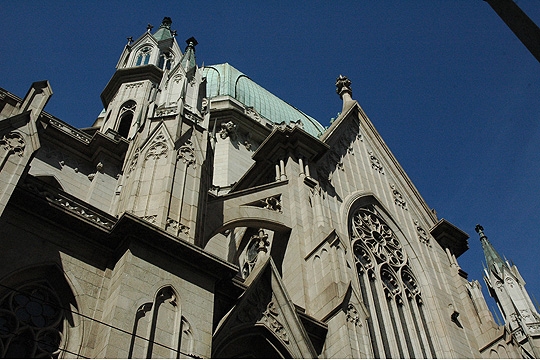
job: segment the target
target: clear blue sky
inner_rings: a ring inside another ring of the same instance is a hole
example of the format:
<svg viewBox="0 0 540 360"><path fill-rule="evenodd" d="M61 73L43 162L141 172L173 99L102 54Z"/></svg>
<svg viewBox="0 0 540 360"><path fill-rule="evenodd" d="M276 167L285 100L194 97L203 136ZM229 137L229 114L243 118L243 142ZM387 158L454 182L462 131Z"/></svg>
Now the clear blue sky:
<svg viewBox="0 0 540 360"><path fill-rule="evenodd" d="M99 95L114 72L116 63L128 36L140 37L150 22L157 27L164 16L171 16L182 48L184 39L194 36L198 39L197 59L198 65L228 62L270 91L327 125L342 107L333 83L340 73L352 80L353 93L427 202L437 213L468 233L470 250L458 260L471 279L481 279L483 255L474 227L477 222L484 226L486 234L499 252L516 263L527 283L527 290L540 301L540 282L538 259L540 255L540 65L489 6L482 0L428 0L406 1L369 0L365 1L236 1L232 2L160 1L85 1L4 1L0 6L2 17L2 39L0 43L0 86L22 98L33 81L48 79L55 93L45 110L78 127L89 127L102 109ZM540 1L521 0L517 3L536 23L540 25Z"/></svg>

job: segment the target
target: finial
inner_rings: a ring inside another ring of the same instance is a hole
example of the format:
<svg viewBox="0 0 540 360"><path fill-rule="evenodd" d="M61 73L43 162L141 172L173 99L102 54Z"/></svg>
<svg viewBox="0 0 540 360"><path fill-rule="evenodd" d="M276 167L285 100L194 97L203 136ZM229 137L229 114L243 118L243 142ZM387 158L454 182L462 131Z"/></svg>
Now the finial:
<svg viewBox="0 0 540 360"><path fill-rule="evenodd" d="M352 96L351 81L346 77L340 74L336 81L336 88L337 86L336 92L341 96L339 97L343 99L343 95L345 94L349 94L349 96Z"/></svg>
<svg viewBox="0 0 540 360"><path fill-rule="evenodd" d="M150 32L152 30L154 26L150 24L148 24L146 30L147 28L147 32Z"/></svg>
<svg viewBox="0 0 540 360"><path fill-rule="evenodd" d="M170 27L172 23L172 21L170 17L164 17L164 20L163 18L162 23L160 27L165 27L169 29L170 29Z"/></svg>
<svg viewBox="0 0 540 360"><path fill-rule="evenodd" d="M193 48L198 44L197 40L193 37L190 37L190 38L186 40L187 45L188 43L187 47L193 47Z"/></svg>
<svg viewBox="0 0 540 360"><path fill-rule="evenodd" d="M352 96L351 81L346 77L342 75L341 75L337 78L336 83L336 90L337 94L339 94L341 99L343 100L343 106L342 113L344 113L349 103L352 102Z"/></svg>
<svg viewBox="0 0 540 360"><path fill-rule="evenodd" d="M171 30L171 34L173 37L177 36L177 30L173 30L172 32Z"/></svg>
<svg viewBox="0 0 540 360"><path fill-rule="evenodd" d="M133 37L127 37L127 38L128 43L126 44L130 45L133 41Z"/></svg>
<svg viewBox="0 0 540 360"><path fill-rule="evenodd" d="M483 235L483 232L484 228L479 224L477 224L475 228L475 231L480 235ZM481 233L482 231L482 234Z"/></svg>

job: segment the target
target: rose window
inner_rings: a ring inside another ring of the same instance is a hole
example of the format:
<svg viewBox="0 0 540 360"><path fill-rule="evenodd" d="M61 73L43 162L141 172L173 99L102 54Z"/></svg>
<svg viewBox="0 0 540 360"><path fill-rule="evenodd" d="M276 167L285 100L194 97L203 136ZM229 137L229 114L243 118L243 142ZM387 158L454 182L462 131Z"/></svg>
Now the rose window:
<svg viewBox="0 0 540 360"><path fill-rule="evenodd" d="M51 290L43 286L34 285L24 287L17 291L13 291L2 299L0 310L0 357L15 358L46 357L58 357L62 338L63 312L57 297Z"/></svg>
<svg viewBox="0 0 540 360"><path fill-rule="evenodd" d="M353 236L353 241L359 239L365 244L381 262L386 262L395 267L399 267L406 263L406 257L400 243L393 232L379 216L375 213L366 209L360 209L355 215L353 219L353 226L352 230Z"/></svg>

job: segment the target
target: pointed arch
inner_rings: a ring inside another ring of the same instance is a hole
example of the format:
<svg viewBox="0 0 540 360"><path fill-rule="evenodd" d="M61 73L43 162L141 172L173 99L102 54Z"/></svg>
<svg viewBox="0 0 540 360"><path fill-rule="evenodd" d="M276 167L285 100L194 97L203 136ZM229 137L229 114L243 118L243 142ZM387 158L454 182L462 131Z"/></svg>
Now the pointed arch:
<svg viewBox="0 0 540 360"><path fill-rule="evenodd" d="M120 108L117 124L116 130L118 134L125 138L128 138L133 122L134 114L136 110L137 104L134 100L127 100Z"/></svg>
<svg viewBox="0 0 540 360"><path fill-rule="evenodd" d="M346 199L344 205L347 212L348 229L357 276L363 302L370 315L367 320L368 330L374 357L435 357L436 355L427 324L419 287L409 263L409 257L401 242L407 241L404 234L373 194L363 194L363 196L357 196Z"/></svg>

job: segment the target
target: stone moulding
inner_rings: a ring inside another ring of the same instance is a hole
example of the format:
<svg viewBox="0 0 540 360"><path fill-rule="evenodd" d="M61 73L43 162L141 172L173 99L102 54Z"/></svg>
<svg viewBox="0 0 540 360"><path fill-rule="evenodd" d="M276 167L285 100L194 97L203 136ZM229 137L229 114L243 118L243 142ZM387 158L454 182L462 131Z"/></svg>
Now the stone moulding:
<svg viewBox="0 0 540 360"><path fill-rule="evenodd" d="M83 219L90 221L99 226L109 230L114 226L115 220L107 219L105 215L98 213L100 212L82 204L85 203L59 190L53 188L32 177L28 177L22 187L50 203L57 205L75 215Z"/></svg>
<svg viewBox="0 0 540 360"><path fill-rule="evenodd" d="M49 118L49 124L55 128L87 144L91 143L91 137L88 135L72 127L65 124L58 120L54 119L52 118L53 117Z"/></svg>

